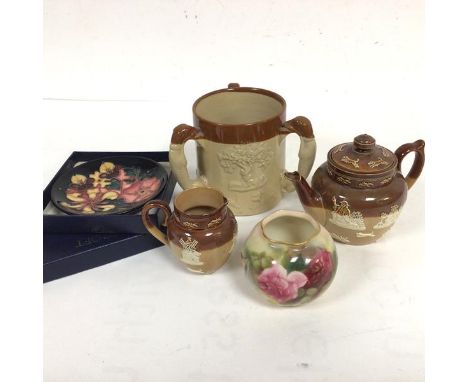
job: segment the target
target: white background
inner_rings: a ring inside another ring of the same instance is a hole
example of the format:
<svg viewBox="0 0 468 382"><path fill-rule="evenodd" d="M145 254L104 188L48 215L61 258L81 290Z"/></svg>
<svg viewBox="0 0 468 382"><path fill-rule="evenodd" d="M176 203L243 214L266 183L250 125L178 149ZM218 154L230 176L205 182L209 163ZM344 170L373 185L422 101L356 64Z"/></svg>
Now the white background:
<svg viewBox="0 0 468 382"><path fill-rule="evenodd" d="M167 150L174 125L191 122L191 105L198 96L232 82L271 89L287 98L289 118L303 114L312 120L318 145L315 168L325 160L328 149L361 133L371 133L379 143L391 149L424 136L421 102L422 97L423 5L418 1L291 1L287 2L207 1L44 1L44 53L46 126L43 137L43 183L44 187L72 150ZM242 272L238 250L255 223L268 214L238 219L240 231L237 248L226 265L212 276L198 276L184 272L165 247L44 285L44 380L49 381L284 381L423 381L424 349L422 298L424 219L424 173L408 195L408 201L395 227L378 243L361 248L338 244L339 266L334 283L322 297L308 305L292 309L273 308L258 297ZM298 138L288 137L287 169L293 170L297 162ZM301 209L295 194L289 194L278 207ZM192 143L187 150L188 157L194 159Z"/></svg>

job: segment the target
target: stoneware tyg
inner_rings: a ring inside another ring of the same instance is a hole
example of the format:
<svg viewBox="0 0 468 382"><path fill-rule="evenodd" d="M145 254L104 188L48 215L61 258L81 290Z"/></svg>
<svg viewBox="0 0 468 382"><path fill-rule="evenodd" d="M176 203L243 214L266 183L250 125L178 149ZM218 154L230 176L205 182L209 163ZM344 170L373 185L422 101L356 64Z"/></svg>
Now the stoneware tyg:
<svg viewBox="0 0 468 382"><path fill-rule="evenodd" d="M285 160L285 137L292 132L298 134L301 140L299 155L298 173L307 178L315 158L316 146L311 123L306 117L297 117L286 122L286 102L280 95L267 90L230 84L227 89L218 90L207 94L196 100L193 106L193 115L194 127L183 123L174 129L171 141L169 156L172 169L183 189L199 186L209 186L218 189L226 196L235 215L255 215L273 208L281 199L283 194L295 189L284 176ZM187 160L184 153L184 143L192 139L197 142L198 177L190 180L187 169Z"/></svg>

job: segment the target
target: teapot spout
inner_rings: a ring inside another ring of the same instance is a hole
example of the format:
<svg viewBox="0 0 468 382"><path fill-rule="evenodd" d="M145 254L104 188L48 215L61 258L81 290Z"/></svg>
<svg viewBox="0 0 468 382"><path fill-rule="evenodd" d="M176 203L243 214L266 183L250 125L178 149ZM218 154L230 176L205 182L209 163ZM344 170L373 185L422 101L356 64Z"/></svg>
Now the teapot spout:
<svg viewBox="0 0 468 382"><path fill-rule="evenodd" d="M295 187L301 203L305 211L310 215L322 225L325 225L326 221L326 213L321 195L308 184L305 178L300 175L297 171L292 172L286 172L284 176L293 183Z"/></svg>

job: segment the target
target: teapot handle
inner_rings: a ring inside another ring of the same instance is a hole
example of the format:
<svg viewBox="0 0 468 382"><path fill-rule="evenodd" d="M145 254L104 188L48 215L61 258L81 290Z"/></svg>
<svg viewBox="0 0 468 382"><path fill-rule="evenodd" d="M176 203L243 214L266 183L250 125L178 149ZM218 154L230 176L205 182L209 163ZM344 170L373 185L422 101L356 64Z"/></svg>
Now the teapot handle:
<svg viewBox="0 0 468 382"><path fill-rule="evenodd" d="M287 121L286 121L280 129L280 133L286 135L286 134L295 133L300 137L300 147L298 155L299 159L298 166L298 174L304 178L307 178L312 168L316 154L316 143L311 122L307 117L299 116ZM283 192L292 192L294 189L294 185L289 181L285 175L286 171L283 171L282 178L283 179L282 186Z"/></svg>
<svg viewBox="0 0 468 382"><path fill-rule="evenodd" d="M412 143L408 143L401 146L395 151L398 161L397 169L401 172L401 166L402 162L406 155L411 152L415 152L415 158L412 166L405 179L408 189L412 187L420 175L423 169L425 160L425 154L424 150L425 144L424 140L418 140Z"/></svg>
<svg viewBox="0 0 468 382"><path fill-rule="evenodd" d="M163 244L168 245L167 235L165 234L151 221L149 213L151 209L155 208L159 208L163 210L165 216L164 217L163 226L166 226L169 218L172 214L171 210L169 206L166 202L159 200L153 200L146 203L143 208L141 214L142 219L145 226L148 231Z"/></svg>
<svg viewBox="0 0 468 382"><path fill-rule="evenodd" d="M186 124L179 124L173 131L169 152L169 162L178 182L183 189L194 187L206 186L206 179L199 177L193 180L189 177L187 166L187 160L184 151L184 146L187 141L191 139L197 140L203 138L203 134L200 129Z"/></svg>

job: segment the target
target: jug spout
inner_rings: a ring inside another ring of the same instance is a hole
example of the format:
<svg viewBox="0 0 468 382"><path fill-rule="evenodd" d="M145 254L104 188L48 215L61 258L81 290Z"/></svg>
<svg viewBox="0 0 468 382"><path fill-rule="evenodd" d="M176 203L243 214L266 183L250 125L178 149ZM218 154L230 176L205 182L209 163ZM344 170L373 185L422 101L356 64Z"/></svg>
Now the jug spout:
<svg viewBox="0 0 468 382"><path fill-rule="evenodd" d="M326 221L326 212L323 203L321 195L308 184L305 178L300 175L297 171L292 172L286 172L285 175L294 185L304 210L322 225L325 225Z"/></svg>

